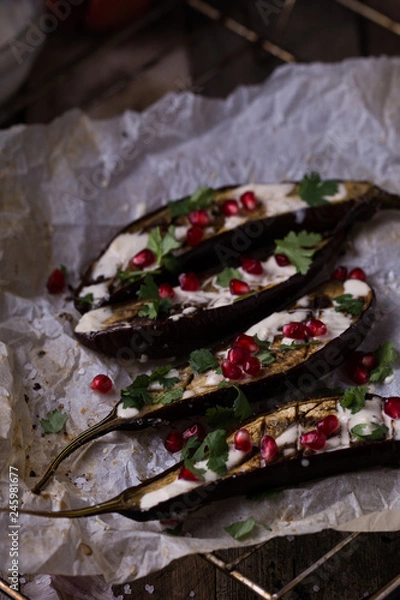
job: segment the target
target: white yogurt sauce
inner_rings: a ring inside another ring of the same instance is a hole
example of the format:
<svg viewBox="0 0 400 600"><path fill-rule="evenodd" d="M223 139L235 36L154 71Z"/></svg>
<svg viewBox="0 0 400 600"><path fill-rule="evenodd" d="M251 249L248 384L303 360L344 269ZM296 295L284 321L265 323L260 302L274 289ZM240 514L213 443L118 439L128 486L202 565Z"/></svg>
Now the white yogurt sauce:
<svg viewBox="0 0 400 600"><path fill-rule="evenodd" d="M109 291L108 287L109 285L109 281L110 280L88 286L83 287L80 293L80 298L88 294L93 294L93 302L95 303L100 300L104 299L107 300L109 296Z"/></svg>
<svg viewBox="0 0 400 600"><path fill-rule="evenodd" d="M362 297L367 296L370 291L369 285L365 282L361 280L355 279L347 279L344 283L344 294L350 294L356 297Z"/></svg>
<svg viewBox="0 0 400 600"><path fill-rule="evenodd" d="M293 445L297 445L297 441L299 436L299 427L297 423L291 426L276 438L275 440L278 446Z"/></svg>
<svg viewBox="0 0 400 600"><path fill-rule="evenodd" d="M139 410L136 408L132 407L124 408L122 404L123 403L120 403L117 408L117 416L121 418L125 418L128 419L136 416L139 414Z"/></svg>
<svg viewBox="0 0 400 600"><path fill-rule="evenodd" d="M148 243L148 234L143 232L138 233L124 233L117 236L110 245L105 252L95 264L91 274L92 280L102 276L106 279L112 278L116 273L118 268L122 268L130 259L140 251L146 248Z"/></svg>
<svg viewBox="0 0 400 600"><path fill-rule="evenodd" d="M113 312L112 308L108 307L104 307L92 310L84 314L80 319L75 329L75 332L80 333L85 333L94 331L98 331L104 329L105 322L113 316Z"/></svg>

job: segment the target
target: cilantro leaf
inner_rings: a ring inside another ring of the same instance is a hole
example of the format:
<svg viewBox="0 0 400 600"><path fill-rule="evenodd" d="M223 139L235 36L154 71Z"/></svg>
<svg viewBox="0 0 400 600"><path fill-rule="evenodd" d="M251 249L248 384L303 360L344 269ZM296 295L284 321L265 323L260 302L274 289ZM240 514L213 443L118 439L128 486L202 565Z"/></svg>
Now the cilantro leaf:
<svg viewBox="0 0 400 600"><path fill-rule="evenodd" d="M255 527L256 523L255 519L251 515L247 520L243 521L239 521L234 523L229 526L223 529L233 538L238 541L240 541L252 533Z"/></svg>
<svg viewBox="0 0 400 600"><path fill-rule="evenodd" d="M376 367L371 371L370 378L370 382L384 382L385 379L393 374L393 370L391 366L397 359L397 353L394 347L394 343L391 341L389 341L384 343L379 347L375 353L378 363Z"/></svg>
<svg viewBox="0 0 400 600"><path fill-rule="evenodd" d="M343 408L349 408L353 414L357 413L364 407L366 398L366 394L368 393L368 386L360 386L358 387L351 387L346 389L341 399L340 398L340 403Z"/></svg>
<svg viewBox="0 0 400 600"><path fill-rule="evenodd" d="M121 283L129 285L141 280L143 276L159 274L162 271L158 270L150 270L152 271L147 270L125 271L119 268L117 271L116 277Z"/></svg>
<svg viewBox="0 0 400 600"><path fill-rule="evenodd" d="M156 257L157 264L161 265L163 261L164 257L168 256L171 252L171 251L180 247L181 243L176 240L175 235L175 228L171 225L163 236L160 227L156 227L151 230L148 237L148 248L153 251Z"/></svg>
<svg viewBox="0 0 400 600"><path fill-rule="evenodd" d="M299 197L306 202L309 206L314 207L328 204L328 201L324 198L327 196L332 196L336 194L338 190L338 185L336 181L330 180L322 181L318 173L312 171L310 174L306 174L301 181L299 187Z"/></svg>
<svg viewBox="0 0 400 600"><path fill-rule="evenodd" d="M334 301L337 305L334 310L337 312L346 312L354 316L359 316L362 312L364 302L355 298L352 294L347 294L342 295L335 298Z"/></svg>
<svg viewBox="0 0 400 600"><path fill-rule="evenodd" d="M274 253L286 255L299 273L303 274L307 273L312 262L312 257L317 250L314 246L322 240L322 236L317 233L309 233L304 230L297 234L292 231L284 238L282 239L275 240L276 246Z"/></svg>
<svg viewBox="0 0 400 600"><path fill-rule="evenodd" d="M58 409L53 410L55 411L49 412L46 416L46 418L40 419L40 423L45 434L46 433L58 433L62 431L68 418L68 416Z"/></svg>
<svg viewBox="0 0 400 600"><path fill-rule="evenodd" d="M203 187L197 189L192 195L182 200L168 203L169 210L172 217L184 216L195 210L197 210L209 207L215 199L216 192L213 188Z"/></svg>
<svg viewBox="0 0 400 600"><path fill-rule="evenodd" d="M254 340L255 342L259 347L262 350L268 351L270 348L271 343L267 340L261 340L256 333L254 336Z"/></svg>
<svg viewBox="0 0 400 600"><path fill-rule="evenodd" d="M141 286L137 294L139 299L155 299L159 297L159 293L157 284L155 282L153 276L147 273Z"/></svg>
<svg viewBox="0 0 400 600"><path fill-rule="evenodd" d="M152 398L147 389L150 382L149 375L143 374L136 377L132 384L121 390L121 399L123 402L123 408L135 408L139 410L145 405L152 402Z"/></svg>
<svg viewBox="0 0 400 600"><path fill-rule="evenodd" d="M230 280L235 278L240 279L240 274L238 270L234 268L228 267L226 267L220 272L216 278L216 284L220 286L225 288L229 287Z"/></svg>
<svg viewBox="0 0 400 600"><path fill-rule="evenodd" d="M236 386L233 386L237 392L237 395L234 401L233 406L235 418L239 420L243 420L247 418L253 414L252 408L246 396L242 390Z"/></svg>
<svg viewBox="0 0 400 600"><path fill-rule="evenodd" d="M164 377L171 371L172 367L169 365L157 367L149 377L149 382L158 381L164 388L169 389L173 387L177 383L179 383L180 379L176 377Z"/></svg>
<svg viewBox="0 0 400 600"><path fill-rule="evenodd" d="M217 428L221 427L228 428L236 422L235 413L233 408L219 406L218 404L214 407L210 407L206 412L206 416L208 425L213 428Z"/></svg>
<svg viewBox="0 0 400 600"><path fill-rule="evenodd" d="M351 429L351 433L356 437L363 440L379 441L385 438L389 430L386 425L381 425L372 421L370 424L366 423L360 423L356 425Z"/></svg>
<svg viewBox="0 0 400 600"><path fill-rule="evenodd" d="M198 349L191 352L189 360L189 363L192 369L198 373L203 373L210 369L219 367L219 363L211 351L207 349Z"/></svg>
<svg viewBox="0 0 400 600"><path fill-rule="evenodd" d="M297 343L294 340L290 345L282 344L278 347L280 351L290 350L302 348L317 345L320 343L320 340L312 340L307 342Z"/></svg>
<svg viewBox="0 0 400 600"><path fill-rule="evenodd" d="M260 340L256 333L254 337L254 341L256 342L260 349L255 355L260 361L263 367L267 366L273 363L276 359L270 349L270 342L267 340Z"/></svg>
<svg viewBox="0 0 400 600"><path fill-rule="evenodd" d="M147 274L144 279L144 281L137 294L139 299L146 300L138 313L138 316L143 317L147 317L151 319L157 319L160 313L167 314L172 304L172 300L169 298L161 299L159 295L158 287L151 274Z"/></svg>
<svg viewBox="0 0 400 600"><path fill-rule="evenodd" d="M157 403L162 403L160 404L166 405L170 404L174 401L181 399L185 390L183 386L179 386L179 387L171 389L166 391L158 397L157 398Z"/></svg>
<svg viewBox="0 0 400 600"><path fill-rule="evenodd" d="M194 453L199 447L201 443L197 435L190 437L185 444L181 452L181 460L185 460L191 458Z"/></svg>
<svg viewBox="0 0 400 600"><path fill-rule="evenodd" d="M159 304L155 301L146 301L143 306L138 313L138 316L142 317L146 317L150 319L157 319L158 315L158 308L157 304Z"/></svg>
<svg viewBox="0 0 400 600"><path fill-rule="evenodd" d="M91 307L92 306L94 302L94 298L93 293L87 293L87 294L83 296L79 296L78 299L81 304L87 305Z"/></svg>
<svg viewBox="0 0 400 600"><path fill-rule="evenodd" d="M202 481L204 481L204 477L203 474L206 473L206 469L196 467L192 461L188 459L184 461L184 467L189 470L192 474L196 476Z"/></svg>
<svg viewBox="0 0 400 600"><path fill-rule="evenodd" d="M195 446L195 442L188 451L187 444L182 453L182 457L185 458L185 467L196 475L203 470L194 465L203 460L208 450L208 456L207 467L219 475L222 476L226 474L227 470L226 464L228 459L229 447L226 441L226 434L225 430L219 429L208 434L203 441L197 448L192 456L190 456Z"/></svg>

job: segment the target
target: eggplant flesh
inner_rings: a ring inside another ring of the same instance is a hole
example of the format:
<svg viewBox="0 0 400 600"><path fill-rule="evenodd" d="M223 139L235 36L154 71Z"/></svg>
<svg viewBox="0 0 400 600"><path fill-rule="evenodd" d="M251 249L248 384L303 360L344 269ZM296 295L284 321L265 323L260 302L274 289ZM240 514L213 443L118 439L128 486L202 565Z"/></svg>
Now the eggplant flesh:
<svg viewBox="0 0 400 600"><path fill-rule="evenodd" d="M34 493L39 493L63 460L88 442L114 430L139 430L199 414L204 414L208 407L231 404L236 394L233 384L245 393L250 402L259 400L260 396L266 399L280 393L285 401L292 400L297 397L299 387L310 393L315 388L317 381L341 364L351 352L355 350L366 336L373 322L375 298L373 291L365 282L349 279L344 282L333 280L327 282L299 300L288 309L269 316L247 330L247 334L268 342L275 361L263 367L258 376L247 376L237 381L227 379L214 368L198 374L190 365L186 364L172 372L179 379L174 388L183 387L182 397L167 405L157 400L165 391L156 392L151 403L139 408L125 406L122 398L108 415L100 422L79 435L57 455L33 489ZM310 340L311 344L296 344L294 340L283 338L282 326L293 321L305 323L309 318L317 318L326 324L328 331L326 335ZM362 303L361 313L357 316L336 311L336 299L346 293L350 293ZM214 350L214 356L218 363L222 362L234 340ZM286 346L295 343L292 349L281 349L282 342Z"/></svg>
<svg viewBox="0 0 400 600"><path fill-rule="evenodd" d="M298 183L267 185L230 186L217 190L212 206L207 210L213 219L205 234L205 238L199 245L192 248L184 244L178 252L174 252L175 266L172 272L164 267L150 267L161 271L155 278L160 281L177 282L176 273L184 270L202 271L222 262L226 267L231 258L237 257L240 252L253 250L262 247L273 248L273 241L289 231L299 231L303 229L325 233L332 232L336 225L349 211L353 212L354 221L367 220L380 208L398 208L400 204L399 198L386 192L367 182L346 181L340 184L341 193L337 199L317 207L309 207L298 195ZM172 218L169 207L164 207L133 222L120 231L87 270L74 294L76 308L83 313L89 309L131 299L135 296L142 280L127 285L118 281L117 268L129 269L130 258L147 245L147 234L156 227L165 228L172 224L180 231L185 231L191 226L187 216ZM256 211L247 212L242 209L239 217L223 217L219 208L227 198L238 198L244 190L253 190L260 201ZM118 246L119 239L132 234L143 235L142 245L133 244L132 249L121 250ZM108 256L116 268L104 271L101 267ZM91 305L81 299L94 291L94 301ZM281 192L277 195L276 188L282 188Z"/></svg>
<svg viewBox="0 0 400 600"><path fill-rule="evenodd" d="M167 358L187 355L197 347L214 345L241 331L268 314L278 311L328 278L343 246L347 230L343 229L331 238L321 243L306 274L294 273L294 266L278 267L279 274L272 272L278 283L266 277L266 285L256 288L252 294L243 298L233 295L226 288L227 304L221 303L222 293L211 284L210 289L215 291L216 306L196 305L207 294L212 298L212 293L199 291L191 293L183 292L183 304L173 304L172 308L174 312L166 318L151 319L137 316L145 301L133 301L93 310L82 316L75 330L76 337L84 345L94 350L124 360L146 356L152 358ZM268 267L271 262L277 266L272 254L264 264ZM262 280L262 274L255 278L253 274L253 280ZM284 279L286 270L291 275ZM252 287L258 285L257 281L253 281ZM210 281L209 277L205 277L206 282ZM215 282L215 276L210 280Z"/></svg>
<svg viewBox="0 0 400 600"><path fill-rule="evenodd" d="M250 435L253 448L248 454L234 448L235 431L226 438L229 450L227 463L229 467L225 475L219 476L207 467L207 460L195 464L196 468L205 467L203 480L189 481L180 475L181 463L137 486L129 488L110 500L93 506L56 512L23 510L21 512L39 516L54 517L81 517L116 512L138 521L156 520L183 516L189 512L211 502L278 487L288 487L315 479L328 477L342 473L367 469L400 461L400 419L392 420L384 411L384 397L368 394L363 408L356 414L340 405L341 395L319 398L311 398L290 404L269 413L263 414L241 425L241 429L246 428ZM331 415L337 415L340 424L339 429L326 438L326 446L316 452L300 442L300 435L316 430L317 423ZM278 453L268 458L260 450L264 436L273 437ZM358 425L367 436L377 427L383 427L379 440L373 442L373 437L360 439L353 430Z"/></svg>

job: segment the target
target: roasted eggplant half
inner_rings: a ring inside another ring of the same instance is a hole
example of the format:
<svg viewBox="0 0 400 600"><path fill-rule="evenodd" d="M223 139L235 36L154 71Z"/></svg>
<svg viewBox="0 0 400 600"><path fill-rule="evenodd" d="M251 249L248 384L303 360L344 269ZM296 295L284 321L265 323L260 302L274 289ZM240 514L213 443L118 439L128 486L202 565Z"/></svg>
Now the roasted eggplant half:
<svg viewBox="0 0 400 600"><path fill-rule="evenodd" d="M327 279L343 246L347 229L341 229L332 238L323 240L319 234L302 231L298 236L293 232L289 233L290 243L299 245L299 261L304 260L300 253L308 254L301 274L285 255L258 252L242 257L237 268L230 267L198 276L193 273L182 274L180 284L174 287L166 283L157 286L152 276L147 275L139 292L140 299L91 310L81 317L75 329L75 335L82 344L94 350L122 359L146 356L152 358L186 356L196 347L213 345L241 331L271 313L279 310Z"/></svg>
<svg viewBox="0 0 400 600"><path fill-rule="evenodd" d="M268 184L249 184L242 186L231 186L216 190L208 188L197 190L191 197L176 201L131 223L119 232L87 270L75 293L75 305L82 312L111 303L125 301L134 297L146 273L150 273L159 281L166 281L173 285L177 283L177 274L183 271L203 271L217 264L227 266L244 251L248 252L261 247L272 249L274 239L284 236L290 230L297 232L303 229L327 234L336 228L337 223L351 210L354 222L370 218L379 208L399 208L399 197L388 194L370 183L349 181L339 183L333 182L321 182L317 174L311 174L298 183Z"/></svg>
<svg viewBox="0 0 400 600"><path fill-rule="evenodd" d="M225 430L216 430L210 433L201 444L196 438L184 452L185 461L138 486L129 488L108 501L87 507L57 512L26 510L20 511L33 515L49 517L81 517L113 512L138 521L157 520L183 516L190 511L214 501L280 487L285 488L315 479L400 462L400 397L383 398L375 395L360 393L360 388L350 388L342 395L320 398L311 398L282 407L249 421L226 437Z"/></svg>
<svg viewBox="0 0 400 600"><path fill-rule="evenodd" d="M366 282L355 279L348 279L344 281L330 280L299 300L286 310L271 314L215 350L199 348L191 353L189 363L175 369L168 366L161 367L149 375L139 375L130 386L122 390L120 400L108 416L99 423L79 435L55 458L33 491L37 494L64 459L87 442L114 430L138 430L205 412L208 408L217 405L232 405L239 389L251 402L261 398L265 402L275 394L283 393L285 402L300 388L311 391L318 380L341 364L366 336L373 322L374 293Z"/></svg>

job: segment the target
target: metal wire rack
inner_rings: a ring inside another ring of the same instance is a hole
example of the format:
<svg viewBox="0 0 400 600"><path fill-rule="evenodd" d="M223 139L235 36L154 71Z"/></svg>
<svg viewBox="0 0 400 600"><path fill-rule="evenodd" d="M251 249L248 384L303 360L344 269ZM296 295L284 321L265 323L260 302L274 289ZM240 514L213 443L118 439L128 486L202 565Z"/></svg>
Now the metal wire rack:
<svg viewBox="0 0 400 600"><path fill-rule="evenodd" d="M267 39L215 7L205 0L168 0L157 5L140 20L104 40L92 44L79 54L48 75L46 82L20 94L11 102L0 110L0 125L12 122L16 115L40 99L57 83L68 78L70 72L78 65L90 59L106 49L120 46L136 34L163 18L179 4L185 4L191 9L240 37L246 43L217 61L208 69L196 77L190 84L190 88L194 91L221 72L226 66L248 50L249 46L254 45L266 53L285 63L292 63L298 60L293 53L271 40ZM258 583L240 572L239 568L246 559L269 543L265 542L247 549L234 561L227 563L214 553L199 555L207 562L237 582L246 587L263 600L278 600L284 597L309 576L322 567L335 556L340 557L346 547L355 542L360 534L352 533L346 537L293 579L284 585L279 591L269 592ZM129 75L114 81L112 86L96 93L96 97L88 98L80 107L86 109L105 97L111 96L156 65L167 55L176 49L172 43L131 71ZM331 0L367 21L375 24L400 37L400 23L359 0ZM368 598L371 600L394 600L400 597L400 572L396 577ZM289 22L298 0L284 0L274 26L274 35L278 34L284 30ZM15 600L29 600L26 596L9 588L6 582L0 578L0 595ZM191 34L191 40L202 34L201 30ZM271 2L270 6L277 5Z"/></svg>

